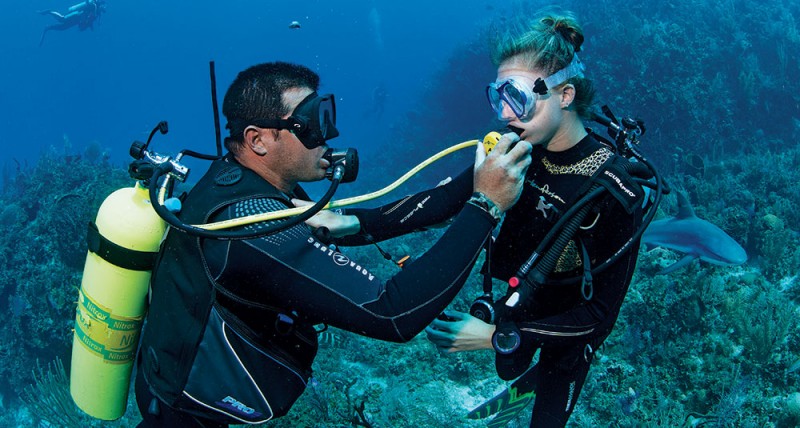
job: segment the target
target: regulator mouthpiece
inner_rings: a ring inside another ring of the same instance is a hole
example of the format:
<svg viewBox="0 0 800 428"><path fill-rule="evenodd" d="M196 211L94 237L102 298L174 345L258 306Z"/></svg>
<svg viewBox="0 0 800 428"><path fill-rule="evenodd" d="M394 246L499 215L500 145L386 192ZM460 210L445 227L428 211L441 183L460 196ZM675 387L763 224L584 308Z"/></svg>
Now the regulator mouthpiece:
<svg viewBox="0 0 800 428"><path fill-rule="evenodd" d="M485 135L483 142L484 152L488 155L492 151L499 141L501 137L500 132L492 131Z"/></svg>
<svg viewBox="0 0 800 428"><path fill-rule="evenodd" d="M357 150L353 148L341 149L329 148L322 157L330 162L330 166L326 172L326 178L333 180L335 167L340 166L344 167L344 173L340 182L345 183L352 182L356 180L358 173L359 166Z"/></svg>

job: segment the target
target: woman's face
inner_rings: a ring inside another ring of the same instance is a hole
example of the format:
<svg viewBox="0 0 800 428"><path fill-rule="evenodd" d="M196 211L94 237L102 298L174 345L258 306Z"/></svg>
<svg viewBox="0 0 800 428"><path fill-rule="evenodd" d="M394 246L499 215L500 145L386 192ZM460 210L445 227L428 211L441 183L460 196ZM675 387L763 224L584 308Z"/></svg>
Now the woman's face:
<svg viewBox="0 0 800 428"><path fill-rule="evenodd" d="M561 90L550 90L546 95L540 96L534 104L534 113L528 120L520 119L516 116L509 106L504 103L501 118L510 126L522 130L520 137L534 145L542 145L547 146L561 125L563 117L561 106ZM499 65L497 73L497 81L503 81L511 77L522 82L532 88L536 79L546 77L543 73L530 69L521 62L512 59Z"/></svg>

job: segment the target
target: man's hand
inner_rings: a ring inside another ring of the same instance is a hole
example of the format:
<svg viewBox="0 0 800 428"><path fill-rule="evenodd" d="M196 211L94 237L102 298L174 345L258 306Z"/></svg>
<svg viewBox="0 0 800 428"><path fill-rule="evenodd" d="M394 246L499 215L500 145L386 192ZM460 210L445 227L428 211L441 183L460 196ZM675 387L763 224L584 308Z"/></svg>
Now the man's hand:
<svg viewBox="0 0 800 428"><path fill-rule="evenodd" d="M360 223L356 216L348 215L343 215L327 210L321 210L304 222L315 229L322 227L327 228L334 239L340 237L358 233L360 229ZM313 205L313 202L296 199L292 199L292 203L297 207L304 207Z"/></svg>
<svg viewBox="0 0 800 428"><path fill-rule="evenodd" d="M449 353L469 350L492 349L491 339L496 327L466 313L455 311L445 311L444 316L434 320L425 331L429 340L435 344L438 349Z"/></svg>
<svg viewBox="0 0 800 428"><path fill-rule="evenodd" d="M505 212L515 204L521 193L527 169L531 163L530 155L532 148L531 144L525 141L520 141L519 136L514 133L508 133L503 135L491 153L486 155L481 144L478 144L476 155L474 183L474 190L487 196L497 207L501 212ZM513 148L509 150L513 143L517 143Z"/></svg>

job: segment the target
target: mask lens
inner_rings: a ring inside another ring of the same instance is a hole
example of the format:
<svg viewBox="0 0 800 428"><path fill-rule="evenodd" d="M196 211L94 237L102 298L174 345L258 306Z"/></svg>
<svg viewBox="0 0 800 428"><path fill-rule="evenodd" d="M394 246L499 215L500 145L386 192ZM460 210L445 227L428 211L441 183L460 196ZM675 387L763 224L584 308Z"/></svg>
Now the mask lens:
<svg viewBox="0 0 800 428"><path fill-rule="evenodd" d="M491 83L486 89L487 97L489 101L492 108L499 117L502 113L503 108L502 102L498 88L495 83Z"/></svg>
<svg viewBox="0 0 800 428"><path fill-rule="evenodd" d="M487 88L487 96L493 109L497 113L498 118L502 119L503 103L507 104L517 118L522 119L531 116L537 99L537 95L531 92L529 89L513 79L509 79L499 84L496 82L490 84Z"/></svg>
<svg viewBox="0 0 800 428"><path fill-rule="evenodd" d="M527 99L526 95L518 89L516 82L510 80L502 85L502 95L504 100L508 103L512 110L519 119L524 116Z"/></svg>
<svg viewBox="0 0 800 428"><path fill-rule="evenodd" d="M328 95L321 99L319 106L319 122L321 135L325 139L329 138L329 131L331 128L335 128L336 121L335 104L331 95Z"/></svg>

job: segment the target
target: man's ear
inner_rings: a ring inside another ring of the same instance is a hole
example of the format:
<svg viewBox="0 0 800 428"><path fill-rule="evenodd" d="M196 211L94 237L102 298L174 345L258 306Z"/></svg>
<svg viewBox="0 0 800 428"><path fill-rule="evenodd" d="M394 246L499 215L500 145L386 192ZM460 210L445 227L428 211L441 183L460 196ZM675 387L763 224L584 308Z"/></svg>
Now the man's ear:
<svg viewBox="0 0 800 428"><path fill-rule="evenodd" d="M267 151L266 146L264 139L264 131L254 126L249 126L243 131L245 147L260 156L266 155Z"/></svg>
<svg viewBox="0 0 800 428"><path fill-rule="evenodd" d="M565 84L561 92L561 108L568 108L573 102L575 98L576 92L574 85L570 84Z"/></svg>

